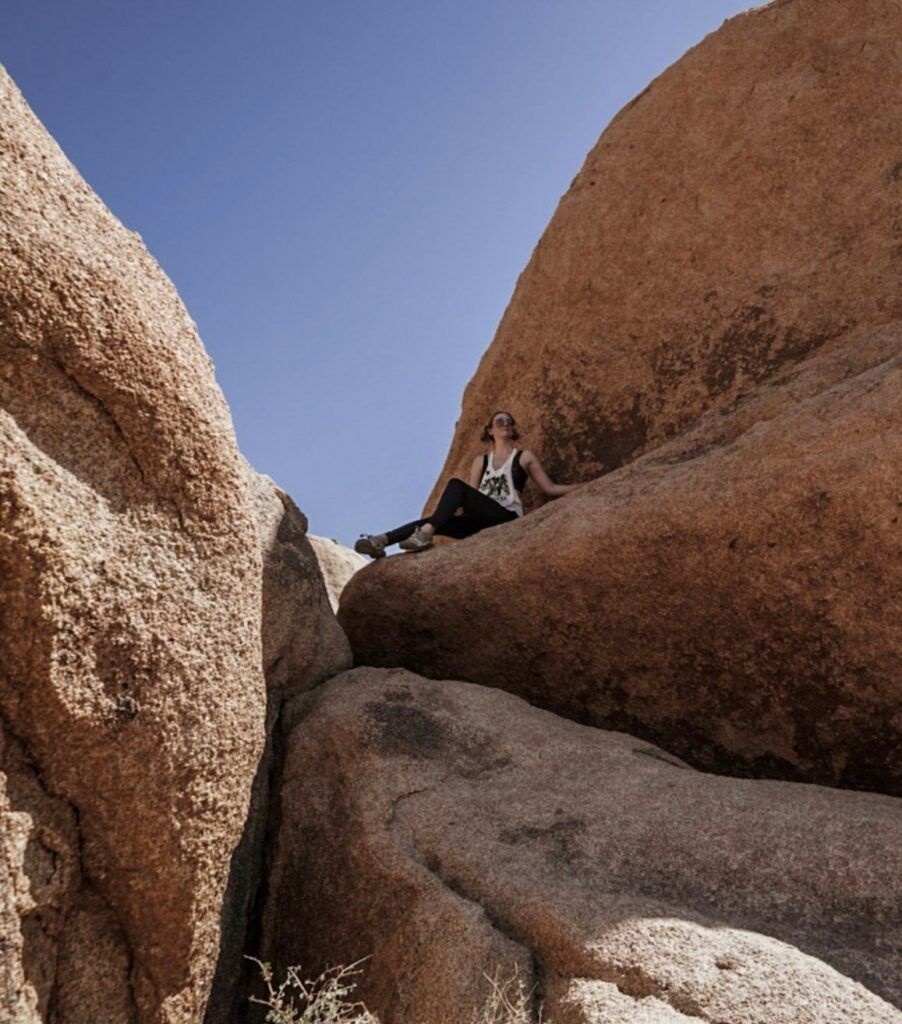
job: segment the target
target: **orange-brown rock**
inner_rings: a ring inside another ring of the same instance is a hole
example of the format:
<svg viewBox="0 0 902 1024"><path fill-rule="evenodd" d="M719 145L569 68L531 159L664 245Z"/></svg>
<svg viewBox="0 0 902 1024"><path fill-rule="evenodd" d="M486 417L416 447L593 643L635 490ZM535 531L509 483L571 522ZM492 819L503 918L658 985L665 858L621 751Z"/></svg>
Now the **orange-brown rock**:
<svg viewBox="0 0 902 1024"><path fill-rule="evenodd" d="M721 407L849 330L902 318L902 7L894 0L778 0L732 18L659 76L615 117L585 161L532 255L496 334L468 388L441 479L466 473L484 422L495 408L510 409L518 419L525 446L537 451L555 479L585 481L620 466L683 430L708 408Z"/></svg>
<svg viewBox="0 0 902 1024"><path fill-rule="evenodd" d="M733 404L707 413L693 430L518 521L434 551L388 558L357 573L343 595L340 613L358 664L401 665L435 678L458 678L504 688L568 717L639 734L701 767L902 794L902 576L899 469L902 464L902 323L843 336Z"/></svg>
<svg viewBox="0 0 902 1024"><path fill-rule="evenodd" d="M9 78L0 70L0 690L3 837L0 888L2 1010L17 1020L96 1021L198 1022L204 1010L219 944L221 905L232 854L245 824L252 781L264 743L265 692L261 660L261 555L251 482L236 446L230 416L195 328L172 286L140 241L103 206L38 122Z"/></svg>
<svg viewBox="0 0 902 1024"><path fill-rule="evenodd" d="M486 996L485 973L507 979L515 969L545 1002L546 1019L569 1024L712 1021L721 1024L899 1024L902 980L902 801L790 783L730 779L700 773L642 740L576 725L496 690L458 683L426 681L407 672L361 668L337 677L291 705L274 860L264 921L264 954L281 968L299 962L309 969L367 958L360 996L385 1024L439 1024L469 1021Z"/></svg>

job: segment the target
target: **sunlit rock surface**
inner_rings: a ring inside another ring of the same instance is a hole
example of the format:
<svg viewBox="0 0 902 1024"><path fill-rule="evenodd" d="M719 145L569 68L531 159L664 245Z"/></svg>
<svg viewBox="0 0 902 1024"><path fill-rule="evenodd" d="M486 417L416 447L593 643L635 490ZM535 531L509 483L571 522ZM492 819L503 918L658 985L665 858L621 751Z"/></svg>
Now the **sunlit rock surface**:
<svg viewBox="0 0 902 1024"><path fill-rule="evenodd" d="M666 70L612 120L568 189L521 276L494 340L469 385L441 480L467 470L483 424L494 409L510 409L518 419L526 446L539 452L555 478L587 480L616 468L685 429L706 409L723 406L851 330L902 318L902 151L899 128L902 118L902 8L893 0L779 0L731 18Z"/></svg>
<svg viewBox="0 0 902 1024"><path fill-rule="evenodd" d="M196 331L174 289L137 237L111 215L48 136L5 73L0 73L0 620L3 654L0 664L0 924L0 1006L5 1020L95 1024L99 1021L197 1022L203 1014L219 949L224 894L233 908L246 894L241 853L265 824L266 802L248 812L253 779L259 794L266 723L283 698L348 665L348 646L334 620L300 512L271 483L250 471L236 447L230 416Z"/></svg>
<svg viewBox="0 0 902 1024"><path fill-rule="evenodd" d="M319 563L333 609L337 611L341 593L353 575L370 561L334 539L310 534L309 539Z"/></svg>

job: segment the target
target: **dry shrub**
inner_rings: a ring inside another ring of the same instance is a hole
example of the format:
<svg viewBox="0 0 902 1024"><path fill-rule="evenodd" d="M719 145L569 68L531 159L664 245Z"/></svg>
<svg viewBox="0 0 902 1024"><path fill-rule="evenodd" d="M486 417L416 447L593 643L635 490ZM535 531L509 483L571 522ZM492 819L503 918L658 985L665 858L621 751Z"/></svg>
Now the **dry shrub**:
<svg viewBox="0 0 902 1024"><path fill-rule="evenodd" d="M267 1008L266 1024L379 1024L378 1020L362 1003L349 1000L356 986L356 976L360 973L359 963L330 969L313 980L303 980L298 966L288 968L285 979L275 987L271 966L252 957L247 958L258 964L267 992L265 998L251 997L251 1002ZM534 1011L533 1006L534 989L527 989L516 968L510 978L501 981L498 970L494 976L485 975L490 985L490 992L483 1007L471 1017L469 1024L553 1024L543 1019L541 1007Z"/></svg>
<svg viewBox="0 0 902 1024"><path fill-rule="evenodd" d="M541 1006L534 1010L534 987L527 989L515 966L511 977L501 981L498 969L493 976L485 975L490 985L490 992L481 1011L477 1011L471 1018L470 1024L552 1024L552 1022L544 1020Z"/></svg>
<svg viewBox="0 0 902 1024"><path fill-rule="evenodd" d="M289 967L284 980L275 988L271 966L252 957L247 957L258 964L267 992L266 998L251 997L251 1002L267 1007L266 1024L379 1024L378 1019L370 1013L362 1003L349 1001L349 997L356 986L355 978L360 972L357 964L326 970L317 979L307 980L302 978L299 967Z"/></svg>

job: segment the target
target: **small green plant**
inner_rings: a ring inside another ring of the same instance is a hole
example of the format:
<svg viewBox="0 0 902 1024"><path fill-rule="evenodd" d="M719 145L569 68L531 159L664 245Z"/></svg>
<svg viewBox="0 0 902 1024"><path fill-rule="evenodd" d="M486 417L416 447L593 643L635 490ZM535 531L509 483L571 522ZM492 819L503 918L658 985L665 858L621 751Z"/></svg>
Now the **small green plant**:
<svg viewBox="0 0 902 1024"><path fill-rule="evenodd" d="M379 1024L378 1019L370 1013L362 1003L349 1001L349 997L356 987L356 977L360 972L357 964L326 970L317 979L307 980L302 978L299 967L289 967L284 979L276 988L270 964L248 957L258 965L267 991L266 998L251 997L251 1002L267 1007L266 1024Z"/></svg>

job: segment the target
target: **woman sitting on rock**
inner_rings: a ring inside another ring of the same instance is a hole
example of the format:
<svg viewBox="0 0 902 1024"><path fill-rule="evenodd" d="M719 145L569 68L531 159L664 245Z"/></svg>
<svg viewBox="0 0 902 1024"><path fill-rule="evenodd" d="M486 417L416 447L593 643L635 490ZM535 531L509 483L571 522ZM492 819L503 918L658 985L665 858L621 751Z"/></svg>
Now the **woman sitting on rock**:
<svg viewBox="0 0 902 1024"><path fill-rule="evenodd" d="M483 430L481 440L492 445L490 452L475 456L471 464L468 483L456 477L449 480L432 515L409 523L380 535L361 535L354 546L355 551L376 558L384 556L386 547L396 543L405 551L416 552L432 547L435 534L462 539L489 527L512 521L524 514L520 494L530 476L545 495L556 497L566 494L578 485L555 484L549 478L533 452L516 449L513 444L519 437L513 416L500 410L494 414Z"/></svg>

